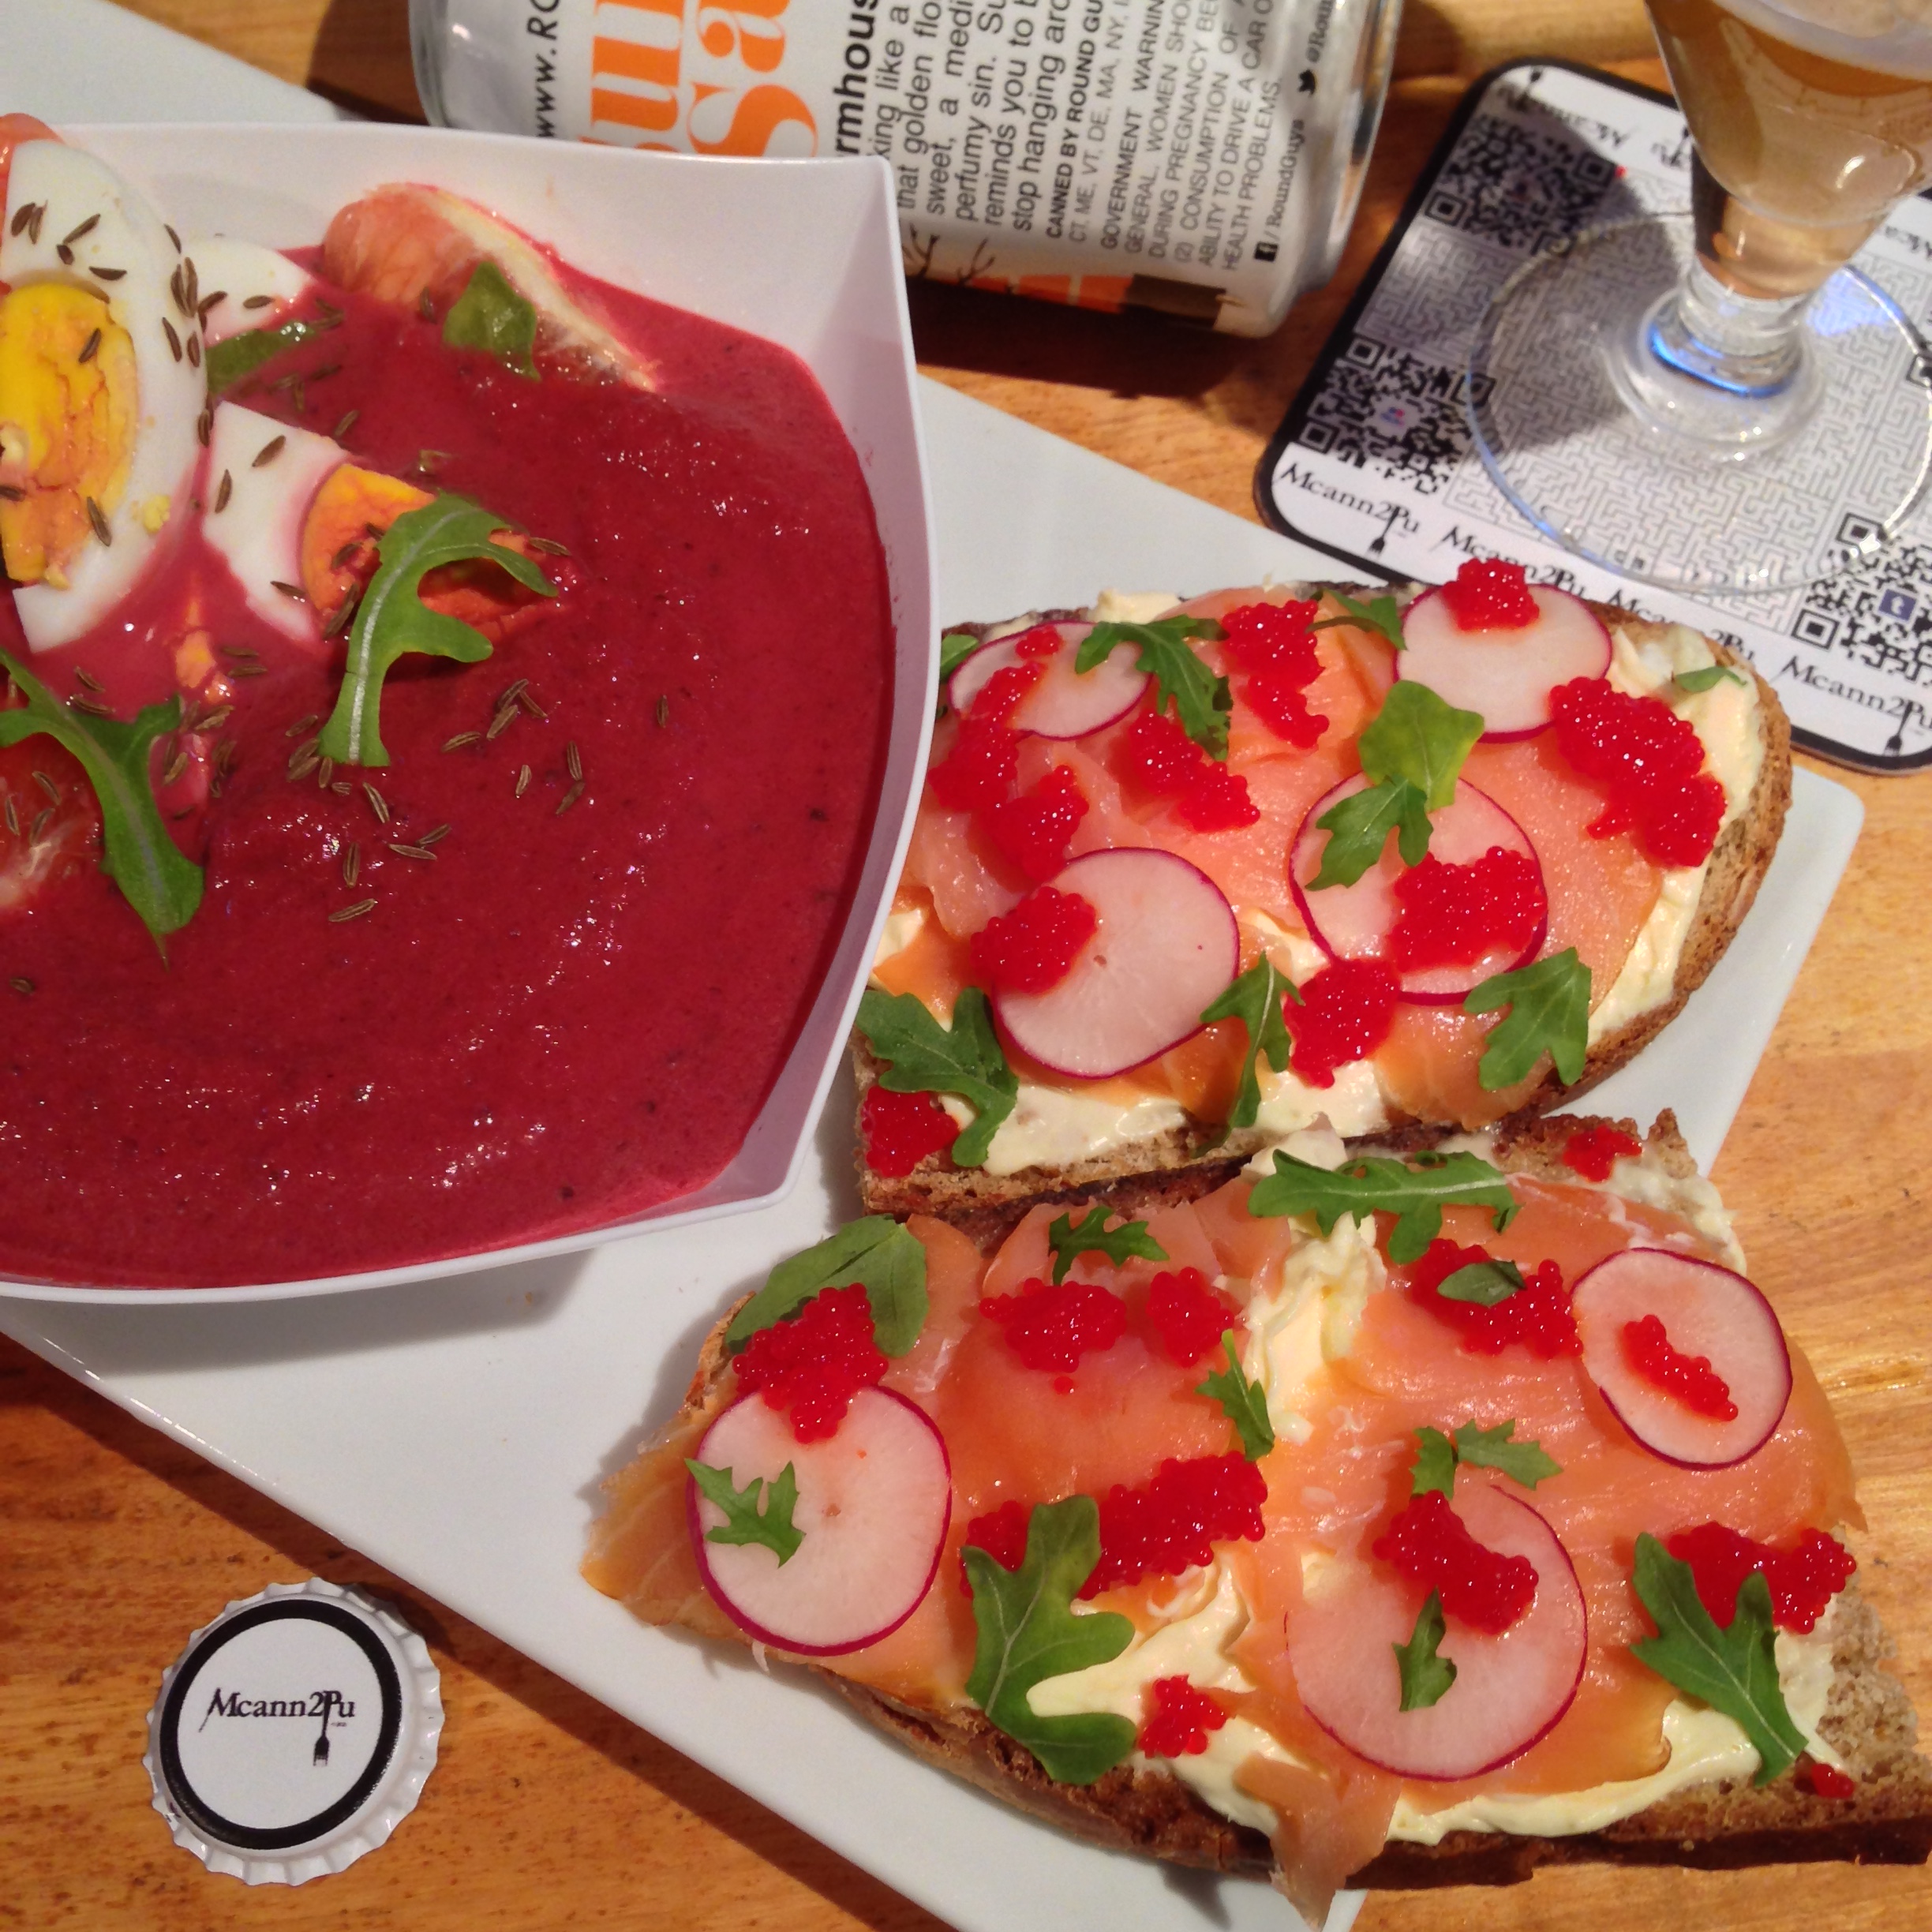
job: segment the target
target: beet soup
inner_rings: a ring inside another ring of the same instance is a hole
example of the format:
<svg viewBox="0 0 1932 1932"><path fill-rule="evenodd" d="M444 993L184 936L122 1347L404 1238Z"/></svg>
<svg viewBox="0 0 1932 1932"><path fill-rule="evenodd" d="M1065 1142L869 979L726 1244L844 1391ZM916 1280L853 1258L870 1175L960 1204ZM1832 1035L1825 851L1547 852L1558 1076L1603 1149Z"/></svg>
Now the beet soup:
<svg viewBox="0 0 1932 1932"><path fill-rule="evenodd" d="M612 1224L702 1186L736 1154L803 1025L851 907L885 769L895 648L885 563L859 463L813 377L787 350L552 266L573 298L650 371L650 388L537 345L534 359L447 340L447 286L406 303L320 279L295 304L275 352L219 401L335 440L358 470L482 506L515 532L557 594L532 594L487 561L447 567L505 613L486 658L401 656L380 683L382 767L330 760L316 736L336 707L353 625L339 609L301 645L262 620L207 534L235 481L209 460L223 443L204 420L195 518L111 618L66 648L30 652L10 596L0 599L0 646L63 702L116 719L177 696L185 715L155 740L149 773L174 844L205 870L193 918L159 942L101 867L100 815L79 762L45 734L0 751L0 995L8 1017L0 1063L0 1271L25 1279L103 1285L220 1285L297 1279L423 1262ZM376 567L380 525L373 519L327 562L355 594Z"/></svg>

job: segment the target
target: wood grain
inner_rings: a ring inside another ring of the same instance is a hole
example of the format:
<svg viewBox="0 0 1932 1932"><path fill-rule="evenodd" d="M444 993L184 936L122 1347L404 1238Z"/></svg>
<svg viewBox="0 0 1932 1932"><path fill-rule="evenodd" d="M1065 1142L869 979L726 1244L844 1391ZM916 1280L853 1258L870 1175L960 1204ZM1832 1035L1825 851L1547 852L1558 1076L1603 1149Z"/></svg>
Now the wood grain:
<svg viewBox="0 0 1932 1932"><path fill-rule="evenodd" d="M562 1926L923 1932L938 1922L559 1679L21 1351L0 1344L0 1928L302 1927L459 1932ZM1866 780L1833 771L1865 801L1866 833L1717 1169L1749 1254L1835 1400L1862 1476L1863 1581L1900 1641L1899 1671L1923 1708L1932 1710L1932 1515L1925 1507L1932 1440L1926 1289L1932 1223L1924 1125L1932 1116L1932 820L1923 779ZM1637 0L1409 0L1396 87L1342 272L1262 343L1189 334L1144 317L1099 318L949 289L913 290L921 360L938 379L1236 513L1252 516L1252 474L1261 449L1461 95L1462 76L1511 55L1569 54L1657 81ZM291 1892L212 1878L168 1841L139 1766L144 1716L165 1663L223 1601L311 1573L388 1591L432 1645L449 1714L441 1761L420 1807L387 1848L342 1875ZM1702 1923L1735 1932L1895 1932L1932 1923L1932 1878L1923 1871L1790 1868L1734 1874L1556 1870L1503 1894L1462 1890L1372 1898L1363 1932L1580 1932ZM137 10L281 75L380 113L415 116L404 0L140 0Z"/></svg>

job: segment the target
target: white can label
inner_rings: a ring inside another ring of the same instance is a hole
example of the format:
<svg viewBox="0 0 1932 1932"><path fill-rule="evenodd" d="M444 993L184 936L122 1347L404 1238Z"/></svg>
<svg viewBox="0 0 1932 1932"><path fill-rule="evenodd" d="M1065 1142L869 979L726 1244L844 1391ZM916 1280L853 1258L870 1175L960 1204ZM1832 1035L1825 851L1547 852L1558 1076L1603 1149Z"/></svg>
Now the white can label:
<svg viewBox="0 0 1932 1932"><path fill-rule="evenodd" d="M893 167L908 272L1112 309L1133 299L1214 318L1219 301L1256 316L1279 314L1325 237L1336 183L1321 161L1361 103L1348 97L1363 13L1343 0L846 0L841 11L791 0L445 0L440 92L445 114L455 123L702 154L775 158L878 155ZM1331 31L1339 9L1347 17L1342 46Z"/></svg>

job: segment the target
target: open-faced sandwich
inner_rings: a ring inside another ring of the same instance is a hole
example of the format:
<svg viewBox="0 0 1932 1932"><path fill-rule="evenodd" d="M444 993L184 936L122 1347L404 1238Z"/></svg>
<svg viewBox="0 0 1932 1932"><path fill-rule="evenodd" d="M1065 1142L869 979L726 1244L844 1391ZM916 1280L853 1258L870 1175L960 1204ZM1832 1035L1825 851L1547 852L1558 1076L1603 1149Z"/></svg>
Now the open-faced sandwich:
<svg viewBox="0 0 1932 1932"><path fill-rule="evenodd" d="M1438 590L1384 594L1305 586L1123 598L949 635L946 706L892 919L858 1022L863 1198L873 1211L931 1211L1005 1226L1030 1202L1106 1185L1125 1205L1148 1179L1213 1186L1257 1149L1320 1123L1347 1138L1485 1127L1571 1097L1626 1061L1670 1020L1725 948L1770 863L1789 797L1789 730L1771 690L1720 645L1526 582L1518 566L1477 560Z"/></svg>
<svg viewBox="0 0 1932 1932"><path fill-rule="evenodd" d="M782 1265L707 1339L683 1410L612 1484L586 1574L641 1616L809 1662L913 1751L1076 1833L1196 1866L1267 1872L1314 1923L1337 1887L1506 1881L1552 1859L1735 1864L1822 1857L1922 1861L1932 1842L1932 1778L1841 1536L1861 1525L1845 1451L1818 1382L1749 1279L1724 1212L1665 1116L1642 1143L1629 1122L1543 1119L1404 1155L1312 1133L1215 1189L1125 1220L1100 1205L1037 1206L990 1252L938 1219L867 1217Z"/></svg>

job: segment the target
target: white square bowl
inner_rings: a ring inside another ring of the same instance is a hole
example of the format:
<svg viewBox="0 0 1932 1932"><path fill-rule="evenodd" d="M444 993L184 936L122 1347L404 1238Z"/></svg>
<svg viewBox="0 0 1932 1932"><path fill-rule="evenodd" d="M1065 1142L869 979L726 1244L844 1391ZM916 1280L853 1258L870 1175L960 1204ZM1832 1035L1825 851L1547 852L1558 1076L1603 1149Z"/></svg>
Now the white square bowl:
<svg viewBox="0 0 1932 1932"><path fill-rule="evenodd" d="M854 902L833 957L802 1029L745 1141L725 1170L703 1188L638 1218L540 1242L509 1245L404 1267L223 1289L106 1289L0 1279L0 1292L24 1299L92 1302L260 1300L371 1287L552 1254L774 1203L799 1178L818 1111L844 1043L904 856L930 739L936 674L932 525L890 174L879 159L752 162L692 159L495 136L368 125L306 126L159 125L63 129L146 193L167 219L183 233L224 233L284 249L317 245L337 208L379 185L402 180L442 186L480 202L589 274L775 341L797 354L814 374L856 452L870 490L886 563L897 645L887 767Z"/></svg>

